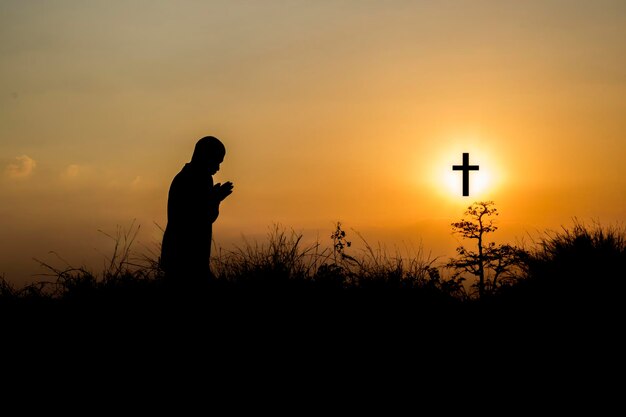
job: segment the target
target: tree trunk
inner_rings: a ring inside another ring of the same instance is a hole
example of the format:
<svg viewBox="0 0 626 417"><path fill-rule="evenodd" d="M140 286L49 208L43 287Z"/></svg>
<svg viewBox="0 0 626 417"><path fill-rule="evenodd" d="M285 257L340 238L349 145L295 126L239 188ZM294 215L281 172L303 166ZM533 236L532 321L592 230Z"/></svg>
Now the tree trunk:
<svg viewBox="0 0 626 417"><path fill-rule="evenodd" d="M479 260L478 258L479 263L478 267L479 279L479 284L478 288L479 292L479 298L483 298L484 294L484 261L483 257L482 238L482 232L481 232L478 239L478 250Z"/></svg>

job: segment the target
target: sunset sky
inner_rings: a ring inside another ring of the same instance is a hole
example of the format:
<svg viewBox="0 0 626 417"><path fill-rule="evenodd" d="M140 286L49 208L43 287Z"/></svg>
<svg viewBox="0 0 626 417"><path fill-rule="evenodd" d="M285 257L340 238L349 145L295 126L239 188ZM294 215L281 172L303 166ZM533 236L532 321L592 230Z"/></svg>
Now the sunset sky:
<svg viewBox="0 0 626 417"><path fill-rule="evenodd" d="M451 257L457 241L450 233L450 222L461 218L465 207L476 200L494 200L500 213L497 241L513 241L538 231L572 224L572 218L616 225L626 218L626 1L371 1L367 0L251 1L88 1L44 1L0 0L0 273L13 282L30 282L42 271L32 257L64 265L47 253L54 250L74 266L86 265L98 271L113 245L98 229L110 233L136 219L142 228L137 249L158 244L162 235L154 223L165 226L167 193L172 178L190 158L196 141L207 134L219 137L228 150L215 182L232 180L235 192L223 203L213 236L220 246L238 242L241 236L260 237L276 222L326 242L336 221L384 245L420 245L434 256ZM470 174L470 197L461 196L461 174L450 167L462 163L462 152L470 152L470 163L480 165L480 172Z"/></svg>

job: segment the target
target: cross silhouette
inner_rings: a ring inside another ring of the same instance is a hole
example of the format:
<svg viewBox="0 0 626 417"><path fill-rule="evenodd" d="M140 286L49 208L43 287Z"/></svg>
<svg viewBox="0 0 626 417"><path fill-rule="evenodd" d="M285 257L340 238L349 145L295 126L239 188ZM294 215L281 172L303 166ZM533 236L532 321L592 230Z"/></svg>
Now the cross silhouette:
<svg viewBox="0 0 626 417"><path fill-rule="evenodd" d="M452 168L454 170L459 170L463 171L463 196L469 196L469 171L474 170L479 171L479 165L469 165L469 153L463 153L463 165L453 165Z"/></svg>

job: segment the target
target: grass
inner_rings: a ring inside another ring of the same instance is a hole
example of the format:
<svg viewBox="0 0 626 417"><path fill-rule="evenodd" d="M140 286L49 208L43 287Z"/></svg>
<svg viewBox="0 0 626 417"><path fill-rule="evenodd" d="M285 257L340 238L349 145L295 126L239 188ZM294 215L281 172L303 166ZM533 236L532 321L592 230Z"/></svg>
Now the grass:
<svg viewBox="0 0 626 417"><path fill-rule="evenodd" d="M446 278L445 267L426 256L421 248L411 254L389 253L382 247L373 247L357 233L364 246L362 252L352 249L339 223L332 237L333 245L323 246L320 242L304 245L302 234L277 226L271 228L265 242L243 240L241 245L231 250L216 247L211 264L216 278L205 292L195 289L173 295L158 266L158 253L135 255L133 249L139 226L133 223L128 230L117 229L116 234L108 235L114 244L112 254L108 257L101 273L71 266L58 257L66 266L61 268L40 261L48 271L44 280L17 289L4 276L0 276L0 310L45 311L52 309L114 310L131 307L137 309L195 305L223 307L233 304L247 311L271 307L279 310L285 306L302 310L307 305L320 313L324 305L345 311L357 306L361 308L377 306L390 311L469 311L501 308L528 311L528 306L538 309L549 306L594 308L600 306L622 307L626 288L626 231L622 228L576 223L573 228L550 232L526 249L517 266L517 276L481 300L466 291L461 278Z"/></svg>
<svg viewBox="0 0 626 417"><path fill-rule="evenodd" d="M572 352L590 340L598 347L613 346L621 333L626 262L624 229L581 225L546 235L527 249L518 277L481 300L466 291L462 280L446 278L445 267L436 259L431 259L421 250L399 254L364 242L362 251L348 246L345 235L326 246L318 242L305 245L302 234L277 226L271 228L265 241L245 241L233 250L216 249L212 265L216 278L205 290L172 291L159 268L155 254L135 255L132 249L139 225L127 231L119 229L110 236L115 247L100 273L66 265L61 268L47 264L47 280L17 289L0 276L0 330L5 346L15 346L19 353L6 356L11 360L29 352L20 364L46 361L77 364L79 369L107 358L134 370L138 359L155 355L148 367L161 371L163 360L177 369L187 360L189 370L201 363L221 364L231 370L235 363L268 364L273 370L278 362L299 369L295 363L353 363L368 371L375 362L386 370L395 360L399 370L412 360L424 366L453 366L462 369L485 362L498 366L535 355L552 359L551 352ZM56 350L55 356L42 356Z"/></svg>
<svg viewBox="0 0 626 417"><path fill-rule="evenodd" d="M504 298L509 302L511 296L519 302L585 308L625 307L624 298L626 294L626 230L622 227L612 226L605 227L599 224L586 225L576 221L573 227L545 233L543 237L537 241L529 251L523 266L523 278L509 288Z"/></svg>

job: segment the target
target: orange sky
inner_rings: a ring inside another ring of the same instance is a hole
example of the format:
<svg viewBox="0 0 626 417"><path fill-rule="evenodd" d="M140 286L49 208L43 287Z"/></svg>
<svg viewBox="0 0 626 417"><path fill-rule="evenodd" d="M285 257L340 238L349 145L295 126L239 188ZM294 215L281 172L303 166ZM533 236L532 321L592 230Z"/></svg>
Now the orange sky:
<svg viewBox="0 0 626 417"><path fill-rule="evenodd" d="M97 229L111 233L135 219L142 225L141 243L152 247L161 237L153 222L165 226L167 192L171 179L190 158L196 139L213 134L225 142L228 154L216 181L233 180L236 191L224 204L213 234L218 244L227 245L241 235L260 236L276 221L325 241L337 219L373 240L391 245L420 242L436 256L454 255L449 223L461 217L465 206L477 199L495 200L501 213L499 239L514 240L529 232L571 224L572 217L611 225L626 219L626 5L621 1L264 1L76 1L28 2L3 0L0 7L0 272L15 282L30 282L40 270L32 257L50 260L48 251L56 251L76 267L84 263L98 271L112 245ZM480 164L480 174L471 173L470 184L485 181L484 189L465 198L460 195L461 174L450 171L453 164L461 164L461 152L470 152L470 162Z"/></svg>

